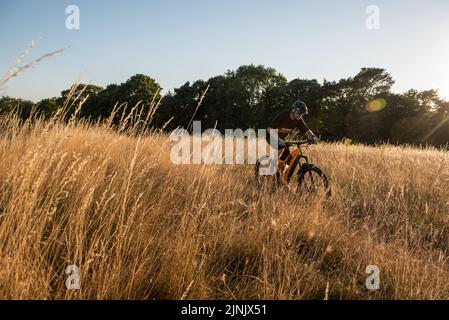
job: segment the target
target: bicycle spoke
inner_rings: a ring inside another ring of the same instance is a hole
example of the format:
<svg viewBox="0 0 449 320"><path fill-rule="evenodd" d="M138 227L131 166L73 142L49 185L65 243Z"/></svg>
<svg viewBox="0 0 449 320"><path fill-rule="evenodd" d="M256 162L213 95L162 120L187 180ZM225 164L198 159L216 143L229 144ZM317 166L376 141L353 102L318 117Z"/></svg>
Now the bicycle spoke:
<svg viewBox="0 0 449 320"><path fill-rule="evenodd" d="M315 183L314 178L312 173L314 172L310 171L309 170L309 174L311 182L311 187L313 190L314 192L316 188L315 187Z"/></svg>
<svg viewBox="0 0 449 320"><path fill-rule="evenodd" d="M328 194L327 183L325 179L320 173L313 170L309 170L303 174L299 181L298 186L298 192L302 193L303 191L307 195L317 195L319 196Z"/></svg>

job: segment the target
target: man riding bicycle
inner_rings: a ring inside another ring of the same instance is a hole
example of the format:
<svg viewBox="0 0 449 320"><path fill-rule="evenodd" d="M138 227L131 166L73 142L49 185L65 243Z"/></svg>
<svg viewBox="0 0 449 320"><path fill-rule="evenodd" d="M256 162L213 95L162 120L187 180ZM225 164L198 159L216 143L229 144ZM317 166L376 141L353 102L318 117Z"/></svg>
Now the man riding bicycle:
<svg viewBox="0 0 449 320"><path fill-rule="evenodd" d="M291 108L280 113L272 120L267 129L269 133L267 139L271 147L278 150L278 157L281 162L273 161L273 156L270 151L270 157L264 156L256 162L255 170L257 182L261 185L265 180L260 176L270 176L275 181L275 185L283 184L289 186L289 189L304 195L312 193L322 195L327 199L331 196L331 192L328 179L321 169L309 161L308 157L304 155L301 149L301 145L318 143L319 139L308 127L304 121L303 117L308 114L308 109L305 103L301 100L297 100L292 104ZM300 130L308 137L307 141L288 142L284 139L296 129ZM290 152L290 146L297 146ZM267 159L269 162L269 166L265 165ZM277 130L278 135L271 131Z"/></svg>
<svg viewBox="0 0 449 320"><path fill-rule="evenodd" d="M289 154L290 154L288 146L284 139L296 129L298 129L302 132L305 133L311 143L314 144L318 143L319 139L308 127L303 118L304 116L308 114L308 109L305 103L301 100L297 100L292 105L290 109L282 112L273 119L267 128L269 133L274 129L278 130L277 146L272 146L273 148L277 148L279 152L279 158L283 161L288 158ZM270 133L267 138L271 146L270 137Z"/></svg>

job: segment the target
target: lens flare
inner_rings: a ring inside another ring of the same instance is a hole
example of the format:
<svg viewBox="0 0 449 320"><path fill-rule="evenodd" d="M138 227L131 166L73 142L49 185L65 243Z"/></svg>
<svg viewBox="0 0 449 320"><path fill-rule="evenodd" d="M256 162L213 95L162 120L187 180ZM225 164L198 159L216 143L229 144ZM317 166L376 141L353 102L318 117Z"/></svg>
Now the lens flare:
<svg viewBox="0 0 449 320"><path fill-rule="evenodd" d="M366 111L371 113L380 111L386 107L387 106L387 102L385 99L379 98L381 99L376 99L369 102L366 106Z"/></svg>

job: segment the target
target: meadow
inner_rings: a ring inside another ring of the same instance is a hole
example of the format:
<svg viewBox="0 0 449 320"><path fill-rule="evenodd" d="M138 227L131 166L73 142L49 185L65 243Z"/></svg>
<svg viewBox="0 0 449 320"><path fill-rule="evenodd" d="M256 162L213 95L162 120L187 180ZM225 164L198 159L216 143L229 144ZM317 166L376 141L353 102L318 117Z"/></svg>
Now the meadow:
<svg viewBox="0 0 449 320"><path fill-rule="evenodd" d="M134 132L130 130L117 130L107 123L90 124L76 121L23 121L12 114L0 117L0 299L15 299L448 299L449 215L449 153L443 150L382 145L375 147L334 143L311 146L307 151L314 163L323 169L330 178L333 194L330 199L305 199L284 188L271 192L260 189L254 181L253 167L245 165L173 165L169 159L171 143L166 134L156 131ZM379 266L381 279L379 291L370 291L365 287L365 268L370 265ZM80 290L67 290L65 269L71 264L80 268Z"/></svg>

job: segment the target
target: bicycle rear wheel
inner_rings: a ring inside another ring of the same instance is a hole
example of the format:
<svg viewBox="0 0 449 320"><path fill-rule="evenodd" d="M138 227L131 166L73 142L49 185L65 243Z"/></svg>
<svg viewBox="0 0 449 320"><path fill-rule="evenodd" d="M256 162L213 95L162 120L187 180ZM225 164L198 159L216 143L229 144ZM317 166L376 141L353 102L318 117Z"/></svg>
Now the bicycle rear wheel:
<svg viewBox="0 0 449 320"><path fill-rule="evenodd" d="M321 169L315 166L309 165L305 165L300 169L298 173L297 186L297 192L301 194L308 195L314 195L322 197L328 199L331 195L331 191L328 179Z"/></svg>

